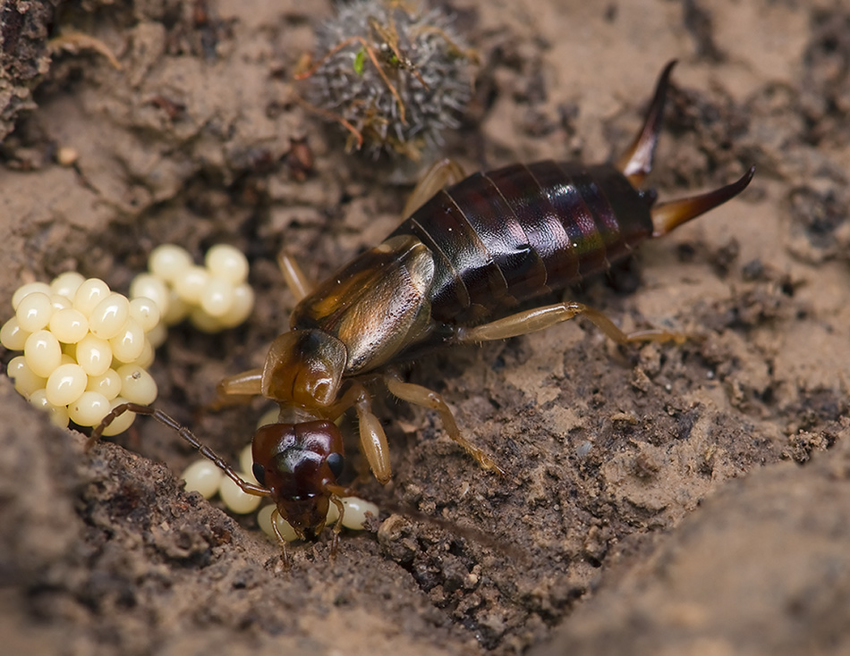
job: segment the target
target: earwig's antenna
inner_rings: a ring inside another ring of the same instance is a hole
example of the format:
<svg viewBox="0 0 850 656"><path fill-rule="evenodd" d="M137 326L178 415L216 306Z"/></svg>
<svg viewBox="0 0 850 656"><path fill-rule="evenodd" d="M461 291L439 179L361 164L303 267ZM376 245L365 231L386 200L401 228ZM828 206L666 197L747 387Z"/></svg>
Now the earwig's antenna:
<svg viewBox="0 0 850 656"><path fill-rule="evenodd" d="M153 407L132 403L124 403L113 408L93 430L85 446L85 450L89 451L99 440L103 432L114 420L127 411L150 416L162 424L176 431L180 437L197 449L201 455L209 459L246 493L256 496L270 496L271 490L262 486L252 484L242 479L227 462L209 447L201 443L191 431L164 412Z"/></svg>

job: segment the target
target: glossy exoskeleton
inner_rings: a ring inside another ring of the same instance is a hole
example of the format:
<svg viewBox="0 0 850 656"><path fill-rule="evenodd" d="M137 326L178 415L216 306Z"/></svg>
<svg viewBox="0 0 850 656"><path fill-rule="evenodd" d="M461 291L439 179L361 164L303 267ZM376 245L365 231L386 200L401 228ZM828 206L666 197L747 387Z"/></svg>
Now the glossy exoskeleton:
<svg viewBox="0 0 850 656"><path fill-rule="evenodd" d="M212 460L247 493L268 496L302 539L313 539L323 530L330 502L343 509L340 497L348 491L336 482L343 467L343 440L333 421L352 406L358 415L361 447L377 479L385 484L392 475L384 430L372 410L365 380L382 379L393 396L438 411L448 434L485 468L502 472L493 460L462 436L447 405L437 393L402 380L392 365L435 347L502 339L538 330L583 314L618 343L682 338L663 329L624 333L602 314L578 302L561 302L510 314L513 305L567 286L627 256L640 241L661 235L739 194L752 178L753 168L735 183L709 193L677 201L655 204L656 192L637 188L651 169L669 77L675 61L663 69L641 132L617 163L587 166L577 162L546 161L463 177L458 166L447 160L434 166L416 188L405 210L406 219L384 242L361 255L312 290L292 258L280 256L284 277L299 300L290 320L290 329L272 343L263 368L228 377L219 386L219 395L262 395L280 404L279 423L260 427L253 438L253 472L260 485L243 482L231 467L163 412L142 406L119 406L104 421L105 425L126 409L151 415L170 426Z"/></svg>

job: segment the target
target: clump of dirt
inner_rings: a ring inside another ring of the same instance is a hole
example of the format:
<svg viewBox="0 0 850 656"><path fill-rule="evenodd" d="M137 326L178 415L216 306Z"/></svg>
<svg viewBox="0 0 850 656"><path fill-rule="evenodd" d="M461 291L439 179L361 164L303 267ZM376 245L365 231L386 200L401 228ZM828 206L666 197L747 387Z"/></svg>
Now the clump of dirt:
<svg viewBox="0 0 850 656"><path fill-rule="evenodd" d="M850 147L841 134L850 57L842 32L850 10L827 2L718 4L513 2L506 5L457 0L450 6L481 60L472 106L461 129L447 136L446 152L470 170L549 158L600 161L628 146L664 62L679 58L652 183L663 201L726 184L755 163L757 176L742 196L641 250L636 259L569 294L609 314L627 329L656 325L688 333L686 343L619 348L582 320L521 338L437 355L413 365L410 378L445 395L468 438L494 456L508 475L486 474L445 436L436 416L403 405L378 402L392 448L393 483L360 482L362 494L390 510L365 533L344 533L335 559L328 534L315 544L292 546L290 571L250 518L236 520L196 495L184 493L176 474L195 457L188 445L153 421L138 420L132 432L85 454L82 435L52 427L2 379L0 387L0 530L0 631L14 653L182 653L214 647L240 652L517 653L549 640L550 651L604 653L706 650L769 653L847 650L847 564L837 549L845 523L850 304L847 263L847 181ZM318 280L393 230L410 188L389 186L407 164L347 156L342 138L294 99L292 75L302 55L313 50L313 24L332 13L331 4L222 2L106 3L8 5L2 15L4 93L1 129L15 125L2 144L0 298L9 299L19 284L75 269L125 291L155 245L175 241L199 256L214 242L232 243L248 254L258 305L248 325L214 337L173 328L152 369L161 393L157 404L230 459L250 439L261 405L208 411L219 378L258 366L294 306L274 259L283 247L299 255L309 276ZM71 34L99 47L58 48L47 39Z"/></svg>

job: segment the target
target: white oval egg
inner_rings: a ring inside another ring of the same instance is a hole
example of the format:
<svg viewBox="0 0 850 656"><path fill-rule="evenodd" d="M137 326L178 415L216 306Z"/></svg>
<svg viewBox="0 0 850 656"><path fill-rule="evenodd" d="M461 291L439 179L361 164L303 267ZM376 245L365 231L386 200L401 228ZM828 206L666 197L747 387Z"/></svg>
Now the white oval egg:
<svg viewBox="0 0 850 656"><path fill-rule="evenodd" d="M87 375L81 366L77 364L63 364L58 367L48 376L45 388L47 401L56 406L65 406L77 400L85 391L87 384Z"/></svg>
<svg viewBox="0 0 850 656"><path fill-rule="evenodd" d="M94 308L89 318L89 330L96 336L107 341L119 334L123 329L129 318L130 303L128 299L120 294L112 292Z"/></svg>
<svg viewBox="0 0 850 656"><path fill-rule="evenodd" d="M222 480L219 490L220 497L230 511L239 514L245 514L250 513L257 509L262 501L262 497L246 493L232 480L226 475ZM240 477L247 481L249 477L239 472Z"/></svg>
<svg viewBox="0 0 850 656"><path fill-rule="evenodd" d="M205 255L205 265L210 271L212 275L220 277L228 281L233 285L238 285L247 279L249 267L247 259L243 253L234 247L226 244L219 244L210 248Z"/></svg>
<svg viewBox="0 0 850 656"><path fill-rule="evenodd" d="M163 244L153 249L149 257L148 267L152 274L168 282L172 282L194 263L190 254L183 248L174 244Z"/></svg>
<svg viewBox="0 0 850 656"><path fill-rule="evenodd" d="M93 391L84 391L78 399L68 405L68 413L70 420L81 426L94 426L98 425L110 410L110 402L108 398L101 393Z"/></svg>
<svg viewBox="0 0 850 656"><path fill-rule="evenodd" d="M16 311L22 299L31 293L38 292L45 294L49 297L52 292L50 286L45 283L39 282L33 282L21 286L14 292L11 303L14 311Z"/></svg>
<svg viewBox="0 0 850 656"><path fill-rule="evenodd" d="M208 499L214 496L218 491L224 475L222 471L213 463L205 458L197 461L188 466L184 471L181 476L186 482L185 488L187 492L199 492L204 498Z"/></svg>
<svg viewBox="0 0 850 656"><path fill-rule="evenodd" d="M27 364L34 374L43 377L47 377L61 364L62 350L57 338L48 330L38 330L28 337L25 344L24 354Z"/></svg>
<svg viewBox="0 0 850 656"><path fill-rule="evenodd" d="M26 340L31 333L22 329L16 316L14 316L5 322L0 330L0 344L9 350L18 351L22 351L25 346Z"/></svg>
<svg viewBox="0 0 850 656"><path fill-rule="evenodd" d="M74 293L73 306L89 318L96 306L108 296L110 292L108 285L102 280L95 278L85 280Z"/></svg>
<svg viewBox="0 0 850 656"><path fill-rule="evenodd" d="M49 329L57 338L60 342L68 344L76 343L83 339L89 332L89 320L83 313L72 307L68 307L54 312L49 323Z"/></svg>
<svg viewBox="0 0 850 656"><path fill-rule="evenodd" d="M42 329L47 326L54 311L49 295L36 291L29 294L22 299L18 305L16 312L19 326L24 330L31 333Z"/></svg>

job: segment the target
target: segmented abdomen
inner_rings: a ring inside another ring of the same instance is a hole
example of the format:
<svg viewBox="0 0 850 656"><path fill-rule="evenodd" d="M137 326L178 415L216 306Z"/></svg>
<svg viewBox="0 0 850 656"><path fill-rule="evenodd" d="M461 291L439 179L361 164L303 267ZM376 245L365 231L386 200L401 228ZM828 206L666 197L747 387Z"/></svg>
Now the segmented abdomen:
<svg viewBox="0 0 850 656"><path fill-rule="evenodd" d="M528 165L515 165L486 173L477 173L440 192L422 206L392 234L414 234L434 253L436 268L431 300L434 320L462 323L479 321L523 301L581 280L585 276L607 269L611 263L627 255L635 244L652 235L650 204L613 165L584 166L574 162L555 162L550 160Z"/></svg>

